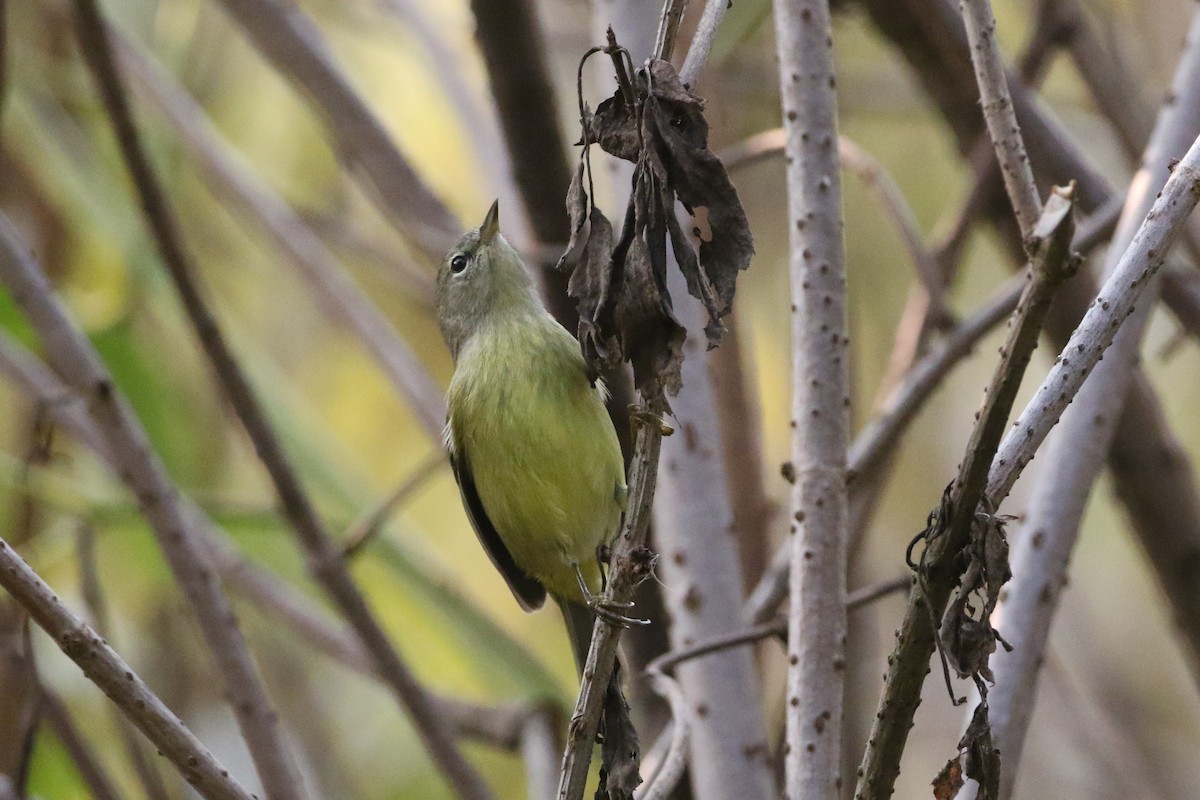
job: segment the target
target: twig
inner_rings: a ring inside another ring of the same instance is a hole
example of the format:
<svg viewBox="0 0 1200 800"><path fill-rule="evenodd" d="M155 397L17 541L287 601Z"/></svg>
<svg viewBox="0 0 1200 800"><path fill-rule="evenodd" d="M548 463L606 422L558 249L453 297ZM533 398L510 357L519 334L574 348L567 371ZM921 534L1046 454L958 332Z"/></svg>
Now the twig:
<svg viewBox="0 0 1200 800"><path fill-rule="evenodd" d="M842 231L840 165L838 157L836 103L830 11L825 0L781 0L773 5L786 145L792 317L793 378L792 395L792 459L797 473L791 499L792 525L784 794L789 797L831 800L840 796L841 740L845 677L847 540L849 395L846 277Z"/></svg>
<svg viewBox="0 0 1200 800"><path fill-rule="evenodd" d="M711 637L689 646L668 652L657 658L647 666L647 670L672 674L676 666L687 661L722 650L756 642L773 636L786 637L788 633L786 617L779 617L736 632ZM909 587L913 581L909 575L858 589L846 596L846 611L853 611L890 594Z"/></svg>
<svg viewBox="0 0 1200 800"><path fill-rule="evenodd" d="M995 36L996 25L989 0L961 0L961 7L972 54L972 61L979 87L985 121L1001 168L1005 186L1023 235L1029 236L1041 213L1041 204L1009 91L1005 68Z"/></svg>
<svg viewBox="0 0 1200 800"><path fill-rule="evenodd" d="M651 775L635 794L636 800L664 800L671 797L687 766L693 726L691 706L678 682L670 675L659 670L648 668L653 688L667 700L671 714L671 721L664 751L659 758L656 748L650 752L655 755L656 766Z"/></svg>
<svg viewBox="0 0 1200 800"><path fill-rule="evenodd" d="M1180 232L1180 226L1200 198L1200 142L1198 138L1178 163L1119 262L1111 272L1100 292L1039 388L1005 438L998 451L994 468L988 478L987 495L996 504L1006 496L1026 465L1110 344L1124 321L1132 312L1145 287L1163 263L1166 253Z"/></svg>
<svg viewBox="0 0 1200 800"><path fill-rule="evenodd" d="M440 388L384 315L346 273L333 254L290 205L255 175L219 134L197 103L111 25L107 30L135 89L166 119L208 175L214 190L242 212L234 215L240 223L256 222L274 245L297 270L325 313L358 337L433 441L439 441L445 417L445 407Z"/></svg>
<svg viewBox="0 0 1200 800"><path fill-rule="evenodd" d="M655 57L661 60L670 61L673 55L675 43L683 14L688 4L688 0L665 0L662 10L654 47Z"/></svg>
<svg viewBox="0 0 1200 800"><path fill-rule="evenodd" d="M1056 190L1029 238L1032 258L1030 279L1019 302L1015 318L964 453L964 457L926 546L921 581L912 591L888 670L886 682L861 767L856 794L867 800L890 797L935 642L936 632L930 620L939 619L962 571L957 557L968 540L976 512L984 496L989 466L1003 434L1011 406L1034 349L1055 290L1075 270L1069 247L1073 230L1071 189Z"/></svg>
<svg viewBox="0 0 1200 800"><path fill-rule="evenodd" d="M88 411L105 440L105 447L118 473L136 496L158 539L160 548L191 605L222 676L227 697L271 797L298 798L298 780L279 735L278 722L267 699L233 611L222 592L203 547L161 462L151 449L146 434L94 350L73 325L38 267L29 259L12 224L0 214L0 276L39 335L56 372L87 400Z"/></svg>
<svg viewBox="0 0 1200 800"><path fill-rule="evenodd" d="M40 693L40 708L46 722L69 756L94 800L121 800L122 795L118 791L93 750L88 744L71 718L66 706L54 693L44 687Z"/></svg>
<svg viewBox="0 0 1200 800"><path fill-rule="evenodd" d="M193 788L202 796L211 800L252 800L253 796L245 790L145 684L129 665L88 626L68 609L54 593L4 540L0 538L0 584L29 611L34 620L47 632L60 649L80 667L179 770Z"/></svg>
<svg viewBox="0 0 1200 800"><path fill-rule="evenodd" d="M661 555L658 571L670 623L669 640L672 648L741 627L740 608L744 593L737 543L730 534L731 504L713 386L702 345L691 337L683 343L682 389L670 404L682 431L662 444L661 471L654 509L654 542ZM779 795L767 756L770 750L753 653L745 650L723 652L722 657L689 664L677 676L679 686L691 707L707 706L709 716L690 730L689 781L696 798L741 798L745 800L768 800ZM686 303L676 309L678 321L688 330L702 330L707 318L701 303ZM687 292L683 274L674 270L668 277L668 290L677 297Z"/></svg>
<svg viewBox="0 0 1200 800"><path fill-rule="evenodd" d="M1036 692L1039 670L1062 583L1091 489L1102 467L1114 435L1158 286L1157 271L1171 244L1169 239L1150 245L1143 264L1130 268L1129 259L1142 239L1155 236L1150 227L1158 214L1172 214L1172 206L1154 203L1159 188L1168 203L1173 183L1192 183L1191 188L1175 188L1176 196L1189 193L1188 209L1196 203L1198 174L1177 181L1183 171L1200 168L1200 138L1192 148L1198 154L1174 167L1176 174L1167 182L1169 165L1200 128L1200 10L1193 17L1188 47L1176 70L1171 100L1161 111L1105 262L1109 281L1058 361L1054 370L1094 371L1077 392L1052 382L1053 391L1036 396L1044 405L1031 406L1032 414L1062 414L1062 425L1046 452L1051 465L1034 489L1027 511L1028 530L1043 532L1034 543L1032 534L1019 540L1012 555L1014 579L997 614L1017 651L999 656L994 663L997 680L991 705L995 743L1003 751L1001 796L1010 797ZM1098 339L1092 310L1102 310L1111 303L1121 325L1119 335L1105 329L1105 339ZM1074 405L1065 411L1049 403L1052 392L1069 391ZM1006 456L1011 464L1020 464L1029 449L1018 450L1015 443ZM996 493L1006 493L1015 477L996 475ZM1019 420L1013 433L1040 435L1028 425ZM1105 358L1097 365L1099 354L1089 350L1100 346ZM1135 304L1126 295L1150 297Z"/></svg>
<svg viewBox="0 0 1200 800"><path fill-rule="evenodd" d="M638 425L629 474L629 497L622 532L614 544L611 573L604 601L616 605L631 602L636 585L647 577L654 563L645 547L657 475L662 436L662 428L652 422L643 422ZM604 698L614 667L621 629L605 618L597 616L591 645L584 667L580 691L572 716L561 769L557 798L561 800L579 800L583 793ZM661 418L665 404L661 397L647 398L643 414L650 418Z"/></svg>
<svg viewBox="0 0 1200 800"><path fill-rule="evenodd" d="M365 186L392 223L438 259L447 243L461 228L454 216L421 178L336 64L319 30L299 8L274 0L220 0L222 6L241 26L258 50L284 75L290 78L324 119L335 153L351 167L351 174Z"/></svg>
<svg viewBox="0 0 1200 800"><path fill-rule="evenodd" d="M244 373L224 339L194 277L195 272L183 245L164 193L141 146L109 47L103 24L93 0L75 0L80 11L79 30L94 69L147 218L162 257L202 347L275 486L285 516L308 554L310 569L357 632L403 707L407 708L426 749L452 785L465 798L489 798L492 794L478 773L464 758L443 720L436 715L429 698L391 644L346 569L341 556L307 496ZM273 6L272 0L227 0L229 6Z"/></svg>
<svg viewBox="0 0 1200 800"><path fill-rule="evenodd" d="M719 27L731 3L727 0L706 0L704 9L690 44L686 58L679 72L680 80L694 92L700 76L710 56Z"/></svg>
<svg viewBox="0 0 1200 800"><path fill-rule="evenodd" d="M1126 399L1126 407L1138 413L1123 413L1108 457L1118 498L1126 505L1133 530L1148 554L1178 622L1187 625L1189 641L1200 641L1200 601L1194 589L1198 584L1191 570L1178 570L1181 555L1200 551L1200 492L1166 420L1162 405L1140 369ZM973 80L963 80L969 55L959 16L947 0L863 0L862 4L879 30L904 52L958 140L960 151L976 140L981 126ZM1096 209L1113 201L1113 192L1040 106L1034 103L1018 82L1009 85L1031 156L1050 180L1064 180L1078 176L1081 208ZM1058 347L1062 347L1099 288L1086 274L1065 285L1048 323L1048 331ZM1002 242L1015 263L1023 263L1024 254L1019 235L1014 236L1010 211L991 203L983 210L1000 230ZM1176 311L1181 296L1167 274L1162 301L1186 325L1187 314ZM1154 469L1134 469L1130 465L1154 465Z"/></svg>
<svg viewBox="0 0 1200 800"><path fill-rule="evenodd" d="M445 453L439 449L430 454L413 469L408 476L391 494L366 516L354 523L340 539L343 558L352 558L379 533L390 516L419 490L446 465Z"/></svg>

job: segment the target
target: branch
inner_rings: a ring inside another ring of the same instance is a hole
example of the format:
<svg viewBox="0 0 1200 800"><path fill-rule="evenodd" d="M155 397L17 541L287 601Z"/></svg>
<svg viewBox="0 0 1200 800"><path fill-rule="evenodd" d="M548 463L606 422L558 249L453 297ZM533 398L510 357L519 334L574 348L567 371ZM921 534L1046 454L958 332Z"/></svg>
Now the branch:
<svg viewBox="0 0 1200 800"><path fill-rule="evenodd" d="M227 771L146 685L127 663L78 617L72 613L52 591L4 540L0 538L0 583L30 614L65 654L101 689L177 768L195 791L208 800L252 800L253 796L232 778Z"/></svg>
<svg viewBox="0 0 1200 800"><path fill-rule="evenodd" d="M694 92L700 76L710 56L717 32L731 3L727 0L706 0L705 6L692 40L685 60L679 72L680 80Z"/></svg>
<svg viewBox="0 0 1200 800"><path fill-rule="evenodd" d="M1177 570L1178 555L1200 552L1200 495L1190 470L1176 461L1165 465L1163 454L1179 454L1179 445L1166 425L1162 405L1139 370L1126 404L1143 412L1123 414L1108 460L1117 478L1116 494L1127 505L1133 530L1148 553L1178 621L1197 620L1190 629L1200 632L1200 602L1195 593L1196 582L1187 580L1190 572ZM981 129L973 80L962 80L969 56L959 17L947 0L861 0L881 32L904 52L929 95L934 99L964 152L975 141ZM1051 180L1064 180L1077 176L1081 208L1097 209L1115 201L1112 191L1040 105L1036 105L1017 82L1009 86L1032 159ZM1064 286L1047 326L1053 341L1061 348L1095 296L1097 287L1090 276L1082 276ZM998 228L1015 263L1022 263L1024 249L1013 229L1010 210L994 203L983 210ZM1187 315L1176 312L1182 294L1167 273L1163 301L1183 321ZM1128 470L1128 464L1161 464L1154 470Z"/></svg>
<svg viewBox="0 0 1200 800"><path fill-rule="evenodd" d="M622 530L614 545L608 586L603 601L617 608L631 601L635 587L649 575L653 567L653 557L645 547L652 507L662 440L662 427L654 422L641 421L638 425L629 475L629 496ZM604 617L598 616L594 627L591 645L583 670L580 691L571 720L561 770L557 797L561 800L579 800L583 794L605 694L614 669L621 629ZM665 405L662 397L648 398L642 419L661 419Z"/></svg>
<svg viewBox="0 0 1200 800"><path fill-rule="evenodd" d="M932 621L939 619L961 575L960 553L969 540L970 529L985 491L987 475L1023 374L1029 362L1055 290L1074 271L1069 247L1073 230L1071 189L1056 191L1033 230L1029 246L1033 257L1030 279L1019 301L1015 318L964 453L958 472L929 531L921 581L913 587L888 669L885 686L864 755L856 794L867 800L890 797L934 647L936 634Z"/></svg>
<svg viewBox="0 0 1200 800"><path fill-rule="evenodd" d="M75 0L80 11L79 30L136 187L158 248L202 347L276 488L284 515L307 552L311 571L362 639L402 706L408 711L428 752L455 789L465 798L488 798L492 795L483 780L462 755L443 719L437 716L429 698L388 640L347 570L339 552L305 492L244 373L224 339L194 277L195 270L185 250L164 192L140 143L95 0ZM230 5L243 7L247 0L229 0Z"/></svg>
<svg viewBox="0 0 1200 800"><path fill-rule="evenodd" d="M1093 309L1101 311L1111 303L1122 330L1114 339L1109 329L1099 331L1090 311L1056 365L1055 371L1089 372L1098 357L1091 349L1112 343L1077 395L1049 376L1045 385L1055 387L1034 397L1043 404L1030 407L1029 415L1062 415L1062 426L1048 448L1049 465L1036 485L1027 511L1026 529L1045 532L1035 544L1028 535L1017 541L1012 555L1013 579L997 615L1016 651L999 655L994 663L997 679L990 704L996 745L1003 751L1001 797L1010 796L1036 694L1036 684L1058 596L1090 492L1112 442L1158 287L1157 271L1174 235L1165 238L1155 227L1157 215L1177 213L1182 224L1188 214L1171 208L1171 193L1189 209L1196 203L1198 174L1182 175L1200 167L1200 138L1193 148L1197 155L1177 165L1168 183L1169 165L1200 128L1200 10L1193 17L1188 47L1176 70L1171 101L1163 107L1126 202L1126 208L1105 262L1109 278ZM1006 456L1010 465L1021 465L1031 449L1013 441ZM1020 420L1013 432L1036 439L1044 435L1033 420ZM1074 405L1064 413L1051 402L1053 392L1068 391ZM1003 473L995 476L996 494L1006 493L1016 476ZM1200 643L1191 631L1193 656L1200 652ZM1151 300L1133 303L1143 293ZM1154 199L1161 188L1162 198L1157 206Z"/></svg>
<svg viewBox="0 0 1200 800"><path fill-rule="evenodd" d="M670 437L662 446L660 478L654 510L654 541L662 557L658 567L668 614L670 646L677 649L690 642L738 629L744 592L737 542L730 534L731 504L708 359L696 338L691 336L683 343L682 389L672 401L672 413L682 426L681 435ZM770 750L753 655L750 651L730 651L717 658L691 664L678 672L679 687L692 707L706 706L709 714L690 730L689 777L695 800L721 800L732 797L761 800L778 795L768 757ZM692 332L703 329L707 316L701 303L680 303L675 312L680 324ZM677 298L687 291L682 273L673 270L667 279L668 290Z"/></svg>
<svg viewBox="0 0 1200 800"><path fill-rule="evenodd" d="M224 8L239 24L258 50L279 72L292 80L322 117L336 154L349 165L351 174L363 184L392 224L437 258L461 227L452 213L421 178L337 65L318 29L299 8L274 0L219 0Z"/></svg>
<svg viewBox="0 0 1200 800"><path fill-rule="evenodd" d="M1005 68L995 36L996 25L989 0L961 0L961 7L972 54L972 61L979 88L985 122L1000 165L1005 186L1023 235L1029 236L1041 212L1041 204L1009 91Z"/></svg>
<svg viewBox="0 0 1200 800"><path fill-rule="evenodd" d="M136 496L173 573L193 609L224 682L225 692L270 797L298 798L299 784L279 733L277 718L269 703L230 604L212 572L211 563L162 464L152 450L144 430L94 350L69 319L45 277L28 256L12 224L0 214L0 276L38 334L56 371L87 400L87 409L105 441L105 448L125 483Z"/></svg>
<svg viewBox="0 0 1200 800"><path fill-rule="evenodd" d="M797 480L792 495L792 527L785 763L785 796L829 800L840 795L842 713L845 676L847 541L847 450L849 435L849 389L844 260L832 34L829 6L822 0L782 0L774 4L787 160L793 356L792 451Z"/></svg>

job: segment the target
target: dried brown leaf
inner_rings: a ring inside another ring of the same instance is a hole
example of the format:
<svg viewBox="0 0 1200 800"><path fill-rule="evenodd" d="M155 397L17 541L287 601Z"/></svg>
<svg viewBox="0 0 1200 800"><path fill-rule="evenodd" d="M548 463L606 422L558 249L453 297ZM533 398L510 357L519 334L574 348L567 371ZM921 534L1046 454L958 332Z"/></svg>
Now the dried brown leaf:
<svg viewBox="0 0 1200 800"><path fill-rule="evenodd" d="M979 782L979 789L975 800L996 800L1000 797L999 788L1001 763L999 751L995 748L988 718L988 709L986 701L980 701L974 713L971 722L959 743L959 751L964 754L964 770L966 777Z"/></svg>
<svg viewBox="0 0 1200 800"><path fill-rule="evenodd" d="M602 716L602 734L600 783L596 796L597 800L632 800L635 790L642 782L640 774L640 747L638 735L630 718L628 705L620 689L620 667L613 672L605 697Z"/></svg>
<svg viewBox="0 0 1200 800"><path fill-rule="evenodd" d="M932 782L934 800L954 800L964 783L960 758L956 756L948 761Z"/></svg>

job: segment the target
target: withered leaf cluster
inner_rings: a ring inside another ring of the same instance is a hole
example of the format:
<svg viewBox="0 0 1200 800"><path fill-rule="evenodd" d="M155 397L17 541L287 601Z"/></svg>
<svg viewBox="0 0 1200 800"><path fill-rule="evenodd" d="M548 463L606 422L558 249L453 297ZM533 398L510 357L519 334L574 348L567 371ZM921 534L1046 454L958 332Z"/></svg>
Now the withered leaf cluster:
<svg viewBox="0 0 1200 800"><path fill-rule="evenodd" d="M956 597L948 604L941 623L939 635L946 657L960 677L980 677L993 684L994 677L989 667L989 661L998 641L1008 647L989 621L999 600L1001 588L1011 577L1008 558L1009 548L1004 529L1006 517L978 512L971 527L971 540L962 553L966 565ZM986 697L986 687L979 683L981 693Z"/></svg>
<svg viewBox="0 0 1200 800"><path fill-rule="evenodd" d="M618 72L619 89L590 113L583 105L583 152L566 200L572 224L570 242L558 268L571 270L569 293L577 301L580 318L579 337L586 360L596 372L615 366L622 358L632 362L636 387L646 396L678 392L685 331L676 317L667 287L668 244L693 296L703 301L710 317L705 330L710 348L716 345L723 330L721 319L730 311L738 272L747 268L755 251L746 216L723 164L708 148L708 125L703 115L703 102L686 88L669 62L653 59L627 80ZM588 148L592 145L635 164L633 188L619 237L614 236L613 226L588 195L589 175ZM700 243L695 249L677 216L677 202L691 215L690 234Z"/></svg>
<svg viewBox="0 0 1200 800"><path fill-rule="evenodd" d="M965 782L964 777L978 782L976 800L996 800L999 796L1000 772L1000 754L995 748L988 717L988 707L986 701L981 701L976 708L970 724L958 744L958 754L947 762L933 782L933 795L936 800L949 800L957 796Z"/></svg>

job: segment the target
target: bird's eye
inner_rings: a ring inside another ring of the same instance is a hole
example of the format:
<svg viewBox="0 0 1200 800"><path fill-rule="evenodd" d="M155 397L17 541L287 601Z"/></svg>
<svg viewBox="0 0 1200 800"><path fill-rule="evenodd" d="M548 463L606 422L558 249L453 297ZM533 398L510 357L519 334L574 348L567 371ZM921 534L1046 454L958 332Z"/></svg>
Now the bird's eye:
<svg viewBox="0 0 1200 800"><path fill-rule="evenodd" d="M465 270L469 262L467 255L459 254L453 257L450 262L450 266L453 273L457 274Z"/></svg>

